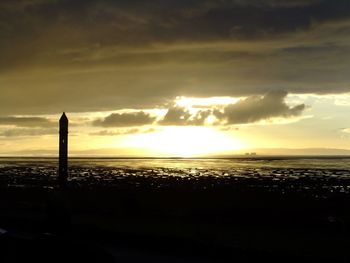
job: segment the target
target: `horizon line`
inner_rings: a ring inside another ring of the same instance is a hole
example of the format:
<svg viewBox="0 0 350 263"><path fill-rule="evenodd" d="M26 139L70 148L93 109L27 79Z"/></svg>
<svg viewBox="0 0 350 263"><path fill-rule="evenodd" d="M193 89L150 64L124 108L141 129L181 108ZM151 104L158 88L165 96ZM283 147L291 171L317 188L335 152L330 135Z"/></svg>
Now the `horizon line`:
<svg viewBox="0 0 350 263"><path fill-rule="evenodd" d="M235 154L237 155L209 156L118 156L110 155L112 156L104 155L71 155L68 159L267 159L290 158L305 158L309 159L316 158L325 158L323 159L332 158L350 158L350 154L269 154L255 155ZM12 158L10 159L19 158L28 159L33 158L54 159L58 159L59 155L0 155L0 159Z"/></svg>

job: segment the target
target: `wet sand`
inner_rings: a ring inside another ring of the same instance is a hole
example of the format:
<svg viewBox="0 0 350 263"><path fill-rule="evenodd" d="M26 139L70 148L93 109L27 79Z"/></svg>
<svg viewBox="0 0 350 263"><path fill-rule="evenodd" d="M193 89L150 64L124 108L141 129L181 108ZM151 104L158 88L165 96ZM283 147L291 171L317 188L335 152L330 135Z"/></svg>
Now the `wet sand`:
<svg viewBox="0 0 350 263"><path fill-rule="evenodd" d="M272 262L290 261L309 262L347 262L350 257L348 253L350 217L350 171L337 169L256 168L218 169L214 170L181 168L175 169L168 168L138 169L106 167L71 166L68 189L64 191L56 191L56 166L0 167L0 222L4 228L19 232L43 233L49 232L56 236L64 236L70 240L80 240L82 236L93 243L97 243L121 262L139 262L143 256L153 262L167 261L172 262L230 262L234 259L257 261L260 257L266 257Z"/></svg>
<svg viewBox="0 0 350 263"><path fill-rule="evenodd" d="M74 189L96 189L100 188L107 189L126 190L149 189L186 189L199 190L229 188L244 190L248 189L261 190L283 194L295 193L317 198L327 198L336 195L345 195L349 194L350 188L350 170L340 169L314 169L292 168L252 168L220 169L210 170L206 169L170 168L141 168L135 169L119 167L119 168L104 166L89 167L79 166L70 166L69 188ZM57 187L57 168L54 166L37 166L33 165L28 167L18 166L12 166L0 167L0 188L26 188L35 187L52 189Z"/></svg>

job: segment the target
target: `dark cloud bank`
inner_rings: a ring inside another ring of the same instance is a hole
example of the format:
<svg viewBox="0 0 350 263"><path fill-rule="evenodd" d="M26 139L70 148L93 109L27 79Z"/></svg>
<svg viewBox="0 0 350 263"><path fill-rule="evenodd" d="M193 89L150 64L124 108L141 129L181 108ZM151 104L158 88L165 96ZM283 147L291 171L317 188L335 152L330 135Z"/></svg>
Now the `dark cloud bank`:
<svg viewBox="0 0 350 263"><path fill-rule="evenodd" d="M0 4L0 85L2 93L0 97L0 115L57 113L63 111L74 112L113 110L128 108L142 109L158 106L178 96L208 97L213 96L260 96L271 90L283 89L295 93L340 93L349 91L350 76L348 72L350 57L350 2L346 0L249 0L226 0L218 1L196 0L153 0L149 1L103 0L99 1L85 0L2 0ZM167 118L174 118L178 109L172 109Z"/></svg>
<svg viewBox="0 0 350 263"><path fill-rule="evenodd" d="M118 44L139 46L144 44L158 42L207 40L240 38L247 39L269 37L282 33L291 33L297 30L310 28L313 22L335 21L348 18L350 14L350 6L348 0L311 0L299 1L293 0L285 1L267 0L263 1L253 0L227 0L219 1L197 0L153 0L149 1L103 0L99 1L85 0L45 0L39 1L3 0L0 5L2 34L4 38L2 45L9 48L9 44L16 39L31 39L27 51L32 47L31 42L44 41L49 45L54 45L54 40L56 46L66 46L73 47L82 44L96 44L105 45ZM63 33L75 32L79 35L71 35L59 36L51 35L51 39L40 39L51 32L55 33L59 30Z"/></svg>

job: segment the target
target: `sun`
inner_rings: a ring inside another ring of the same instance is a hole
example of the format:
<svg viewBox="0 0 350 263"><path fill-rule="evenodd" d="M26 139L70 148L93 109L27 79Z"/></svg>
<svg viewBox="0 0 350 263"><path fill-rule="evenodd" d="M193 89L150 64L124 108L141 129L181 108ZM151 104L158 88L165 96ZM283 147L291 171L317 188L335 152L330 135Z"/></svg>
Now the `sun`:
<svg viewBox="0 0 350 263"><path fill-rule="evenodd" d="M241 149L245 145L240 141L230 137L212 127L186 126L167 126L156 132L147 134L139 134L130 139L130 146L146 149L152 154L163 156L192 157L201 156L205 156L226 151L232 151Z"/></svg>

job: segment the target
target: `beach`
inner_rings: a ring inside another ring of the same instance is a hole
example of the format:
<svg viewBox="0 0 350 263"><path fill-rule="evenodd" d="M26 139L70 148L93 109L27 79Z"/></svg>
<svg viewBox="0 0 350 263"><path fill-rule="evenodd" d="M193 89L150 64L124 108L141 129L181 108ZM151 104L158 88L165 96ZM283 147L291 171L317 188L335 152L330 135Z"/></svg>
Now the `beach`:
<svg viewBox="0 0 350 263"><path fill-rule="evenodd" d="M142 160L78 159L70 162L68 187L64 190L57 189L57 167L55 159L3 159L0 166L0 222L3 228L19 232L44 233L73 237L99 243L110 254L123 250L116 257L123 255L125 262L130 262L129 250L141 250L152 259L160 254L169 260L180 258L185 263L192 251L196 256L189 261L198 259L202 262L228 262L237 257L268 257L272 262L283 261L319 262L323 261L343 262L348 259L347 245L349 240L350 212L350 172L348 159L337 158L333 159L293 159L217 160L213 159L175 160Z"/></svg>

